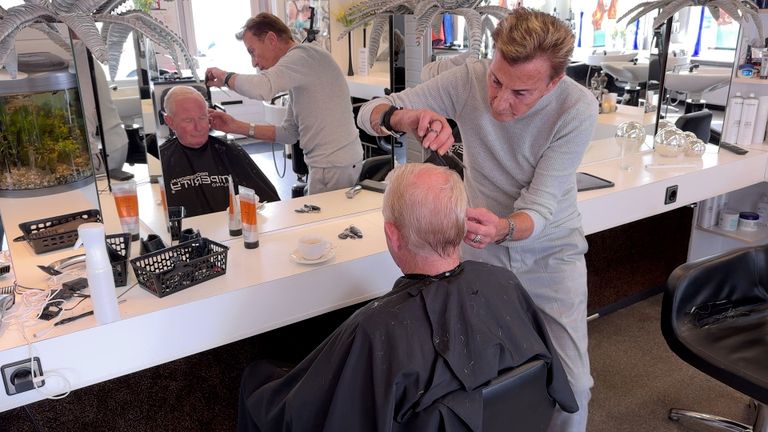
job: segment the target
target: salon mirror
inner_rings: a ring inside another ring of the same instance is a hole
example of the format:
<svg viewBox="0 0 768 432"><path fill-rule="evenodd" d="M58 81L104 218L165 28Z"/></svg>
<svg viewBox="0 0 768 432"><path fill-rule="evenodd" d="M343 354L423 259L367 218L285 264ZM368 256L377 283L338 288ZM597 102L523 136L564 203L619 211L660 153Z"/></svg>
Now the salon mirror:
<svg viewBox="0 0 768 432"><path fill-rule="evenodd" d="M19 55L19 77L14 81L4 72L0 84L0 152L0 163L3 173L0 179L0 211L17 281L20 285L46 289L48 276L38 269L36 265L47 265L53 261L76 254L70 247L74 242L73 233L80 222L99 220L100 209L96 183L96 172L91 156L93 152L89 144L82 95L76 74L71 64L72 56L40 34L25 29L17 39L17 51ZM44 229L56 231L56 235L40 234Z"/></svg>
<svg viewBox="0 0 768 432"><path fill-rule="evenodd" d="M709 142L715 144L719 143L723 128L723 123L735 65L740 36L741 25L725 15L716 21L705 7L687 7L679 11L671 20L671 27L664 25L656 33L660 43L656 44L662 55L666 55L667 63L664 82L665 94L659 96L659 117L674 123L683 115L707 109L713 113L713 118L710 128L711 132ZM668 47L663 45L664 30L671 28Z"/></svg>

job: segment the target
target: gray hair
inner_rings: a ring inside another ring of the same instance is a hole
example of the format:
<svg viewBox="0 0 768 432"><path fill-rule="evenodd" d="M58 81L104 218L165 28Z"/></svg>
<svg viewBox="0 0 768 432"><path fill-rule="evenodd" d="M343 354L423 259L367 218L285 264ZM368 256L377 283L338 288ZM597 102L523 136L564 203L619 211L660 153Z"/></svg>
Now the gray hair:
<svg viewBox="0 0 768 432"><path fill-rule="evenodd" d="M382 212L385 220L394 224L403 236L405 243L413 252L422 255L436 254L442 257L446 257L454 253L461 244L466 232L465 222L467 203L466 193L461 179L457 173L446 168L430 164L408 163L395 168L387 177L388 185L384 195Z"/></svg>
<svg viewBox="0 0 768 432"><path fill-rule="evenodd" d="M266 12L262 12L255 16L248 19L243 27L235 36L237 40L243 40L245 32L249 32L259 40L263 40L269 32L274 33L278 39L283 41L288 42L293 40L290 29L287 25L276 16Z"/></svg>
<svg viewBox="0 0 768 432"><path fill-rule="evenodd" d="M174 116L174 109L177 101L186 97L193 97L198 99L203 103L207 105L206 100L198 90L190 86L180 85L171 88L166 94L163 100L163 107L166 114L170 116Z"/></svg>

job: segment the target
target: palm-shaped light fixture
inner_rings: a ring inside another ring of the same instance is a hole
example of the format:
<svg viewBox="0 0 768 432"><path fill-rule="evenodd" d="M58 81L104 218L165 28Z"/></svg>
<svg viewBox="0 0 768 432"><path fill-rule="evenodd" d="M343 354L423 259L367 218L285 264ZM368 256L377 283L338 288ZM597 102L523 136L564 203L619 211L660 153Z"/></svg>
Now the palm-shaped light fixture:
<svg viewBox="0 0 768 432"><path fill-rule="evenodd" d="M645 15L658 9L659 13L654 19L652 28L658 28L676 13L685 7L694 6L706 6L714 19L718 19L722 10L742 25L748 22L753 22L758 33L757 46L763 46L763 28L757 5L751 0L655 0L639 3L617 19L621 21L628 17L628 25Z"/></svg>
<svg viewBox="0 0 768 432"><path fill-rule="evenodd" d="M52 23L62 22L80 38L99 62L108 64L111 80L115 78L123 45L132 31L137 31L168 51L178 70L179 58L183 57L186 65L190 68L195 79L199 80L194 61L189 53L183 40L161 22L141 10L129 10L122 12L116 12L129 0L25 0L24 4L5 9L0 8L0 63L14 78L18 70L16 52L14 47L17 34L22 28L31 27L44 33L55 43L69 52L70 47L66 39ZM102 23L101 32L96 25L96 22Z"/></svg>
<svg viewBox="0 0 768 432"><path fill-rule="evenodd" d="M501 21L510 11L502 6L481 6L482 0L364 0L349 7L344 13L350 22L337 38L340 40L353 30L373 22L373 28L370 35L368 64L373 67L381 38L388 24L389 16L395 14L412 14L417 18L416 38L417 44L421 44L430 29L438 33L442 21L434 19L445 13L451 13L462 16L466 19L469 33L470 51L475 57L479 57L481 50L483 31L488 28L493 29L493 25L488 16L492 16Z"/></svg>

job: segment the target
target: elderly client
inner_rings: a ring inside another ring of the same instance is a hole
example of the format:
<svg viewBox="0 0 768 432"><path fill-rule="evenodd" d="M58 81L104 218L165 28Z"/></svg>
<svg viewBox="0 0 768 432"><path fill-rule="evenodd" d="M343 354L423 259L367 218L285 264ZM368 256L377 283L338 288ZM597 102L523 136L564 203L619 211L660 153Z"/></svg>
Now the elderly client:
<svg viewBox="0 0 768 432"><path fill-rule="evenodd" d="M219 139L209 135L210 125L206 101L198 91L188 86L175 86L167 93L164 100L166 124L177 134L159 147L167 201L168 206L185 206L187 216L192 216L226 210L229 205L228 175L232 176L235 186L242 185L253 189L262 201L279 201L278 193L272 184L246 152L239 146Z"/></svg>
<svg viewBox="0 0 768 432"><path fill-rule="evenodd" d="M372 135L403 131L415 134L425 146L443 153L454 142L446 117L454 119L460 128L464 142L465 181L471 208L467 210L468 224L462 253L464 257L504 267L515 272L543 314L549 333L566 370L580 408L576 416L556 412L550 431L586 431L588 404L592 387L587 348L587 276L584 256L587 248L577 204L575 174L591 136L598 112L597 102L586 89L564 75L574 44L574 37L568 26L553 16L526 8L517 8L502 20L492 34L495 45L493 60L470 60L458 65L447 61L429 65L426 72L438 75L420 85L364 105L358 115L358 125Z"/></svg>
<svg viewBox="0 0 768 432"><path fill-rule="evenodd" d="M405 431L458 430L480 430L482 426L482 394L478 388L503 371L537 357L548 363L548 393L566 412L578 409L562 366L552 348L539 312L513 273L503 268L472 261L460 262L459 246L465 234L466 196L459 176L446 168L427 164L406 164L395 169L390 175L383 206L385 236L390 253L404 274L389 293L361 308L287 375L258 361L246 369L241 386L239 431Z"/></svg>
<svg viewBox="0 0 768 432"><path fill-rule="evenodd" d="M210 67L206 73L209 85L226 86L245 96L260 100L269 100L279 93L287 91L290 96L286 117L280 126L248 124L221 112L212 113L212 126L218 130L246 135L263 140L291 144L299 141L309 168L308 193L313 194L352 186L357 182L362 166L363 151L354 119L348 86L342 71L329 53L315 44L298 44L292 39L290 30L279 18L267 13L261 13L247 21L244 28L236 37L244 42L255 68L261 69L257 75L237 74Z"/></svg>

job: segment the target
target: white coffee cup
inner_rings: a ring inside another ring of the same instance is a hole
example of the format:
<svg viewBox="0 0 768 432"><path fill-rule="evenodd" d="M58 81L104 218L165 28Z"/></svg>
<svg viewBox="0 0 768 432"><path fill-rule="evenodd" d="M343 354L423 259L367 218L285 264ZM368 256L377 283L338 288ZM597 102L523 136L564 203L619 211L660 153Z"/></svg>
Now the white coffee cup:
<svg viewBox="0 0 768 432"><path fill-rule="evenodd" d="M298 248L298 252L304 259L311 260L317 260L327 253L331 246L329 241L317 235L307 235L299 238Z"/></svg>

